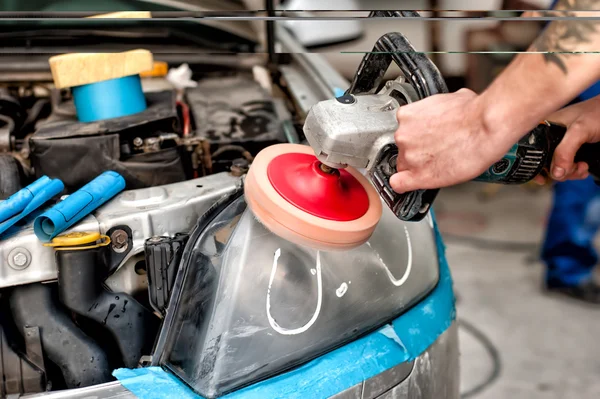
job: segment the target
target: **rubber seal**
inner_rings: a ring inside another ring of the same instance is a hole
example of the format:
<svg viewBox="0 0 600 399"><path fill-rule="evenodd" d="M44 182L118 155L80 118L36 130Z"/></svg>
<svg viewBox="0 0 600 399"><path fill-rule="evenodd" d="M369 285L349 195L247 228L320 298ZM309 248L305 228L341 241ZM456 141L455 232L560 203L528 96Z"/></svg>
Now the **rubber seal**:
<svg viewBox="0 0 600 399"><path fill-rule="evenodd" d="M358 219L364 215L369 209L369 198L366 191L357 179L345 170L333 170L333 173L327 173L320 168L321 164L314 155L299 153L287 153L275 157L269 164L267 171L269 180L275 190L287 201L296 207L314 216L329 220L340 221L350 221Z"/></svg>

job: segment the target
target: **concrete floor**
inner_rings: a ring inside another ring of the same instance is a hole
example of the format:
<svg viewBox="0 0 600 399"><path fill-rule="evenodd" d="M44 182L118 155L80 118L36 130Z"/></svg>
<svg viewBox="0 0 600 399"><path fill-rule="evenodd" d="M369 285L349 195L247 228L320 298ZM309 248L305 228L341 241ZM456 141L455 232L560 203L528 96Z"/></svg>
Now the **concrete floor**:
<svg viewBox="0 0 600 399"><path fill-rule="evenodd" d="M546 189L532 191L522 187L504 187L490 199L483 201L478 197L485 185L478 183L472 183L443 190L435 207L440 227L446 234L447 257L453 273L458 300L458 317L469 322L486 334L500 352L502 367L501 375L492 385L475 397L483 399L510 398L600 398L600 346L597 342L600 331L600 309L559 297L545 295L540 291L544 267L536 260L540 240L543 236L545 219L551 203L550 191ZM466 391L484 380L492 370L492 361L482 345L461 328L462 378L462 390ZM476 238L517 241L525 244L511 250L491 250L481 244L464 242L452 237L456 235L467 235Z"/></svg>

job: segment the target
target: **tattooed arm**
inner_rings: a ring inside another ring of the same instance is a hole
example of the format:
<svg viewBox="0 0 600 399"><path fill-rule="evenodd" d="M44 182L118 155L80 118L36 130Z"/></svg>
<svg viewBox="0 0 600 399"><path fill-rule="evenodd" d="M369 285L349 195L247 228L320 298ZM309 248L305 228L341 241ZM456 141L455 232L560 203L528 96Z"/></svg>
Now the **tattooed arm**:
<svg viewBox="0 0 600 399"><path fill-rule="evenodd" d="M600 0L559 0L550 15L561 19L551 21L530 48L528 53L519 55L488 89L481 96L485 125L489 131L499 135L503 135L513 142L517 140L539 121L568 103L594 83L600 79L600 19ZM564 175L558 174L554 178L564 178L568 171ZM561 162L570 167L572 162ZM563 152L558 150L559 157Z"/></svg>
<svg viewBox="0 0 600 399"><path fill-rule="evenodd" d="M467 181L476 177L504 155L509 148L543 119L568 103L593 83L600 79L600 54L581 54L585 52L600 51L600 0L562 0L557 3L554 14L565 18L552 21L532 46L529 53L519 54L513 61L482 94L478 95L465 89L455 93L437 95L399 108L397 118L400 125L394 136L398 147L397 172L390 180L391 188L400 193L420 189L440 188ZM564 178L572 172L573 161L565 147L574 148L576 134L570 129L555 155L555 167L558 158L557 178Z"/></svg>

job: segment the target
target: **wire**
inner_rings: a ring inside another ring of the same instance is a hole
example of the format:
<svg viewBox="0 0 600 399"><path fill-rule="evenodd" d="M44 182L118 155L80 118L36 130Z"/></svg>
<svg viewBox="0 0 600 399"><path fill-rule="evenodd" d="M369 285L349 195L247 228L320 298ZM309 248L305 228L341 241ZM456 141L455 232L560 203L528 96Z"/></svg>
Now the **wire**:
<svg viewBox="0 0 600 399"><path fill-rule="evenodd" d="M188 136L190 132L191 128L190 117L190 111L188 106L185 102L181 101L177 101L177 105L181 108L183 120L183 136Z"/></svg>
<svg viewBox="0 0 600 399"><path fill-rule="evenodd" d="M484 381L460 395L462 399L470 398L480 393L486 389L499 378L502 370L502 364L499 352L495 345L491 341L484 333L472 324L462 319L458 320L458 325L466 331L482 345L491 358L493 367L491 372Z"/></svg>

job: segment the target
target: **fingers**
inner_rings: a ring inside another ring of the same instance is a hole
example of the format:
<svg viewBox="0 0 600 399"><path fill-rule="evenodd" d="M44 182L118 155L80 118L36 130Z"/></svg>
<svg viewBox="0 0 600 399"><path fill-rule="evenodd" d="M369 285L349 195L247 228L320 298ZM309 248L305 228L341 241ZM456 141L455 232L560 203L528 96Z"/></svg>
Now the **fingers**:
<svg viewBox="0 0 600 399"><path fill-rule="evenodd" d="M580 162L576 164L576 165L573 173L568 176L569 179L574 180L579 180L586 179L589 175L589 167L587 163L583 162Z"/></svg>
<svg viewBox="0 0 600 399"><path fill-rule="evenodd" d="M390 185L394 191L401 194L419 189L416 184L416 181L409 171L401 171L391 176L389 181Z"/></svg>
<svg viewBox="0 0 600 399"><path fill-rule="evenodd" d="M533 181L537 184L540 185L544 185L546 183L546 179L545 177L541 175L537 175L534 179Z"/></svg>
<svg viewBox="0 0 600 399"><path fill-rule="evenodd" d="M583 144L587 142L588 136L587 131L584 125L576 121L568 127L567 132L555 151L551 169L551 174L554 179L560 181L565 180L571 174L575 167L574 160L576 153Z"/></svg>

